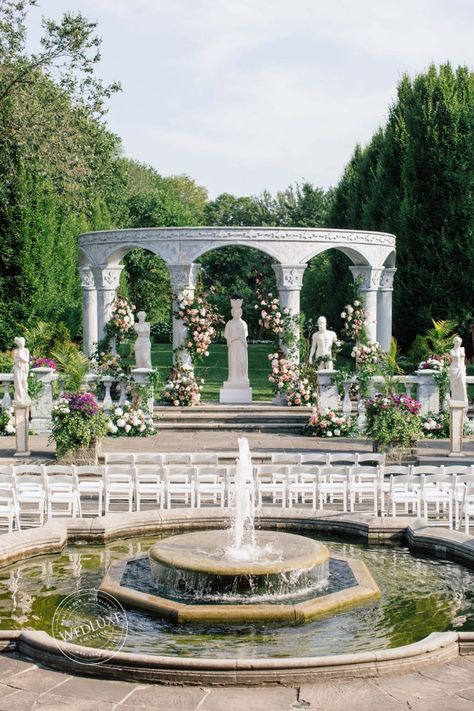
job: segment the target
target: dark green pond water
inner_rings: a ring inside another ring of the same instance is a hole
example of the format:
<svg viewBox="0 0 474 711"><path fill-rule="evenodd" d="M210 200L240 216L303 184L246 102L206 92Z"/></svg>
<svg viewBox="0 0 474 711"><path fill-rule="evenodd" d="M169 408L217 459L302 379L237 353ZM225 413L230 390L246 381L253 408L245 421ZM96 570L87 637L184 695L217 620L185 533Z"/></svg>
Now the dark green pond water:
<svg viewBox="0 0 474 711"><path fill-rule="evenodd" d="M365 562L381 589L381 599L303 626L285 627L266 625L226 626L209 628L192 625L179 627L139 612L127 611L129 630L123 651L173 655L212 657L276 657L326 655L399 646L417 641L434 631L457 630L474 630L474 571L452 562L415 556L405 549L357 544L328 540L318 536L318 540L324 541L332 554L360 558ZM58 555L40 557L0 570L0 629L27 628L51 632L51 621L56 607L66 595L81 588L97 588L109 564L119 558L145 553L157 537L118 540L105 546L71 546Z"/></svg>

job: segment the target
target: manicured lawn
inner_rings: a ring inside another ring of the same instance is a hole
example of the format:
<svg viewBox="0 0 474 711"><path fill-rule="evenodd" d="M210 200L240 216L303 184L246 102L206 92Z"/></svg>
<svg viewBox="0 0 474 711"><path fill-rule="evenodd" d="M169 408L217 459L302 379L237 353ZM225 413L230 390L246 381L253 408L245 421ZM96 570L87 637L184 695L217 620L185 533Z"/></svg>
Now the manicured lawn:
<svg viewBox="0 0 474 711"><path fill-rule="evenodd" d="M227 346L223 344L213 344L210 349L210 355L202 360L202 364L195 369L197 378L205 378L205 383L202 398L204 402L219 400L219 390L227 376ZM250 385L253 389L253 400L271 400L273 396L271 385L268 381L269 365L268 354L274 351L274 345L254 345L250 344L248 350L249 372ZM171 344L154 344L152 348L152 365L158 368L164 384L172 362L172 349Z"/></svg>

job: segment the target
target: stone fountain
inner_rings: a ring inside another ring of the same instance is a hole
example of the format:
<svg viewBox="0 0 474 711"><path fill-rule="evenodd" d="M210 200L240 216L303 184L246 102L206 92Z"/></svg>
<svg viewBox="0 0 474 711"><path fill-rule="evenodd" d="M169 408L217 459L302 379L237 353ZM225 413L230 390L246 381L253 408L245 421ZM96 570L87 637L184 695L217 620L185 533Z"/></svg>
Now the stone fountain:
<svg viewBox="0 0 474 711"><path fill-rule="evenodd" d="M164 538L150 548L148 558L126 559L112 565L102 583L101 590L114 595L124 604L141 608L176 622L238 622L254 620L283 622L287 624L301 623L337 609L378 597L379 589L366 567L361 561L350 559L332 561L333 568L344 569L346 584L343 590L324 595L331 569L329 550L324 544L305 536L281 532L256 530L254 518L255 480L247 438L240 438L234 486L231 492L234 505L230 528L185 533ZM135 579L146 573L152 582L153 590L136 588ZM135 583L133 588L122 583L125 573Z"/></svg>

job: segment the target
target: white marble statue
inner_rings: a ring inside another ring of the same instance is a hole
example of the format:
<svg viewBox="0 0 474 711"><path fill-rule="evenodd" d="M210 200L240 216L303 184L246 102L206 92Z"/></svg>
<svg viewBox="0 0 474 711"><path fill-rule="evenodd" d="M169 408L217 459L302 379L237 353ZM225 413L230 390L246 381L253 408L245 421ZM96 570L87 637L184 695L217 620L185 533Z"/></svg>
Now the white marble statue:
<svg viewBox="0 0 474 711"><path fill-rule="evenodd" d="M318 363L318 370L333 370L332 349L337 340L337 336L335 332L327 329L326 317L322 316L317 320L318 330L313 335L311 348L309 356L309 363L312 364L315 354L317 358L325 358L325 360Z"/></svg>
<svg viewBox="0 0 474 711"><path fill-rule="evenodd" d="M232 319L225 324L224 336L226 340L228 349L228 385L233 388L238 387L249 388L248 369L248 347L247 343L248 329L246 322L242 320L242 299L235 297L231 299L231 307Z"/></svg>
<svg viewBox="0 0 474 711"><path fill-rule="evenodd" d="M30 400L28 394L28 384L29 364L30 356L29 351L25 346L25 339L22 337L16 337L15 342L17 347L14 351L14 365L13 369L14 389L14 404L23 405L30 405Z"/></svg>
<svg viewBox="0 0 474 711"><path fill-rule="evenodd" d="M135 357L135 367L138 369L152 369L151 354L150 323L146 322L146 312L141 311L137 313L138 320L134 325L134 329L137 334L137 338L134 345Z"/></svg>
<svg viewBox="0 0 474 711"><path fill-rule="evenodd" d="M453 340L454 347L449 353L450 358L449 373L451 400L467 402L466 370L465 361L465 350L462 346L462 339L456 335Z"/></svg>

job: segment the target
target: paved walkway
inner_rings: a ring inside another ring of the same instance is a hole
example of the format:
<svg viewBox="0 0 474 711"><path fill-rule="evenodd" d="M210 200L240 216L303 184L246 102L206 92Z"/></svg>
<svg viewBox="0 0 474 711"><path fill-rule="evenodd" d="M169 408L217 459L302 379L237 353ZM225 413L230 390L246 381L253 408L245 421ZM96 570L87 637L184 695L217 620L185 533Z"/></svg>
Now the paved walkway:
<svg viewBox="0 0 474 711"><path fill-rule="evenodd" d="M63 709L70 711L129 711L148 708L154 711L428 711L468 711L474 709L474 657L462 657L450 663L428 667L424 671L403 676L389 676L364 680L360 679L301 686L297 688L287 687L245 688L241 687L217 688L160 686L75 677L43 668L9 654L0 654L0 711L59 711Z"/></svg>
<svg viewBox="0 0 474 711"><path fill-rule="evenodd" d="M324 439L312 438L290 433L280 434L260 432L216 431L204 431L184 432L165 430L152 437L144 438L104 438L102 445L102 452L120 451L139 452L148 451L167 452L212 450L225 452L238 450L237 440L240 435L248 438L251 450L255 452L279 452L292 450L359 451L371 451L371 442L361 438ZM445 458L449 451L449 440L426 440L418 444L418 455ZM48 445L48 435L30 436L31 459L42 457L54 458L54 445ZM15 437L0 437L0 458L13 457L15 450ZM468 459L474 459L474 440L469 440L464 443L464 450Z"/></svg>

